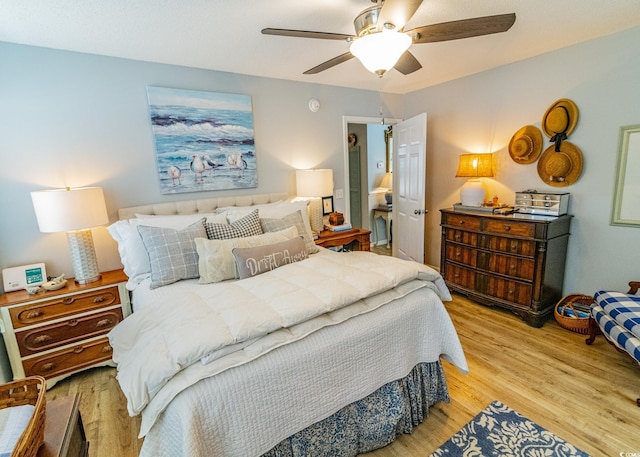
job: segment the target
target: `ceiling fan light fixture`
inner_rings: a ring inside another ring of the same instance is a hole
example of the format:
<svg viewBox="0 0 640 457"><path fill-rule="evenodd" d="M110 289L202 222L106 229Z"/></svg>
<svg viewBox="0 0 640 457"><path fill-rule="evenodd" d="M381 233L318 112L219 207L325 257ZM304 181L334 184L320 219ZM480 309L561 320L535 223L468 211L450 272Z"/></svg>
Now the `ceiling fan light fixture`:
<svg viewBox="0 0 640 457"><path fill-rule="evenodd" d="M407 34L385 29L381 32L368 34L357 39L350 44L350 52L371 72L381 76L395 65L404 52L412 45L412 39Z"/></svg>

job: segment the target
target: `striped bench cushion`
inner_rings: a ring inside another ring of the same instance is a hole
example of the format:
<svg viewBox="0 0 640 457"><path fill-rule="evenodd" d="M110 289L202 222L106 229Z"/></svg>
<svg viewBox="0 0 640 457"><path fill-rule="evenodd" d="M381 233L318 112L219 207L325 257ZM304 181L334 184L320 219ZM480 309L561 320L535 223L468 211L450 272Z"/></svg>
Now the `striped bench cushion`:
<svg viewBox="0 0 640 457"><path fill-rule="evenodd" d="M596 303L600 305L603 310L607 314L619 324L638 338L640 338L640 296L631 295L619 292L598 291L594 296Z"/></svg>
<svg viewBox="0 0 640 457"><path fill-rule="evenodd" d="M591 314L607 338L616 346L627 353L640 363L640 339L636 337L631 333L627 331L608 315L599 304L595 303L591 306Z"/></svg>

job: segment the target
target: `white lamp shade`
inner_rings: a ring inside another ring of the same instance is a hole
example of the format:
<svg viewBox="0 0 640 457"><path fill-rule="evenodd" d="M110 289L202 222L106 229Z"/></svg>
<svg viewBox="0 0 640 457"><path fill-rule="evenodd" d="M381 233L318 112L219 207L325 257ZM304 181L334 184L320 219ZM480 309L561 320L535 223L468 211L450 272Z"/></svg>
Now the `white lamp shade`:
<svg viewBox="0 0 640 457"><path fill-rule="evenodd" d="M107 224L108 218L102 187L88 187L86 188L72 188L30 192L40 231L47 233L85 229Z"/></svg>
<svg viewBox="0 0 640 457"><path fill-rule="evenodd" d="M384 176L381 182L380 187L390 189L394 188L393 187L393 176L391 172L387 172Z"/></svg>
<svg viewBox="0 0 640 457"><path fill-rule="evenodd" d="M350 52L359 59L364 66L371 72L381 76L387 71L394 67L401 56L411 45L412 41L411 37L404 33L384 30L382 32L374 33L358 38L350 45Z"/></svg>
<svg viewBox="0 0 640 457"><path fill-rule="evenodd" d="M333 188L334 184L333 179L333 169L311 169L307 170L296 170L296 192L299 197L323 197L333 195Z"/></svg>

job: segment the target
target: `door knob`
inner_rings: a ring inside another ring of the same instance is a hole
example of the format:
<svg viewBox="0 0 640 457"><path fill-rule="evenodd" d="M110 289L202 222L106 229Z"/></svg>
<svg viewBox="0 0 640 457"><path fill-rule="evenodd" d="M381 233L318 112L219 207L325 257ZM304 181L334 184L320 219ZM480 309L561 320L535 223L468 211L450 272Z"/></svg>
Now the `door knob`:
<svg viewBox="0 0 640 457"><path fill-rule="evenodd" d="M428 210L420 209L416 209L415 211L414 209L414 214L416 215L427 214Z"/></svg>

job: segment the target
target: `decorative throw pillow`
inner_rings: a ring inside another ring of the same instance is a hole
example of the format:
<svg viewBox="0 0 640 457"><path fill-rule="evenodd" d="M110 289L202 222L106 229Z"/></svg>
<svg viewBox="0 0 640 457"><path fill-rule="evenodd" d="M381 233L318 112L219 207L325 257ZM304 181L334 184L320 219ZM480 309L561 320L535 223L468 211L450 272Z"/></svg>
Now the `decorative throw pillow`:
<svg viewBox="0 0 640 457"><path fill-rule="evenodd" d="M303 239L305 243L306 249L309 254L317 253L319 249L315 243L310 233L307 232L301 210L298 210L293 213L287 215L281 218L261 218L260 220L263 232L270 232L282 230L288 227L295 226L299 234Z"/></svg>
<svg viewBox="0 0 640 457"><path fill-rule="evenodd" d="M257 209L252 211L252 212L230 224L222 223L211 223L207 222L205 225L208 239L217 240L229 239L259 235L263 233L260 222L258 211Z"/></svg>
<svg viewBox="0 0 640 457"><path fill-rule="evenodd" d="M195 243L195 238L206 238L206 232L203 219L182 230L158 227L137 226L148 254L151 268L151 289L176 282L180 280L199 277L198 262L198 256Z"/></svg>
<svg viewBox="0 0 640 457"><path fill-rule="evenodd" d="M277 243L298 237L297 229L294 227L290 227L285 230L248 237L222 240L197 239L195 240L198 257L199 276L200 274L199 284L205 284L222 281L229 279L238 278L238 274L236 270L235 262L232 250L237 247L253 247Z"/></svg>
<svg viewBox="0 0 640 457"><path fill-rule="evenodd" d="M288 264L297 262L308 258L308 254L302 237L298 237L289 240L274 244L245 248L233 248L232 252L235 259L235 263L238 273L240 279L256 276Z"/></svg>

